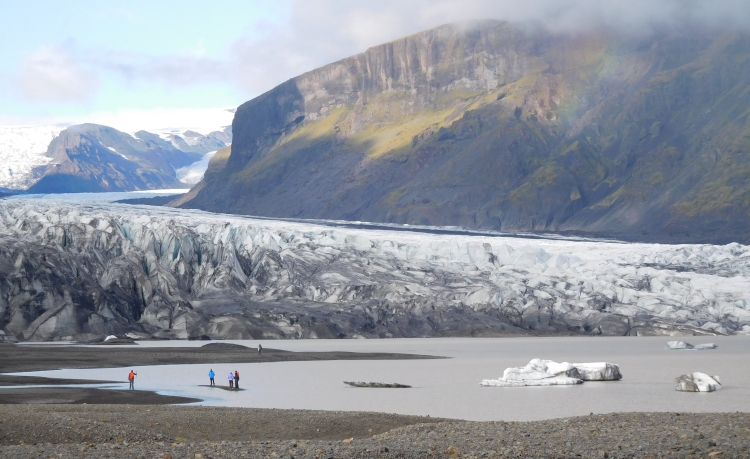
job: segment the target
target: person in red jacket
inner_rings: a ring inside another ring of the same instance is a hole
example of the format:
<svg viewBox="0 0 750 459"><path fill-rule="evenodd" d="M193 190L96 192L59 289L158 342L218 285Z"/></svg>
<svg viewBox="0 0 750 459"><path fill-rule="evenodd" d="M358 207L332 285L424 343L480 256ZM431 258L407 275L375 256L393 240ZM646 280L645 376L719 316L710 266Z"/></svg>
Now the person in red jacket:
<svg viewBox="0 0 750 459"><path fill-rule="evenodd" d="M135 370L131 370L128 376L129 384L131 386L129 386L131 390L134 390L134 382L135 378L137 375L138 374L133 371Z"/></svg>
<svg viewBox="0 0 750 459"><path fill-rule="evenodd" d="M234 373L234 389L237 390L239 389L239 382L240 378L239 373L240 372L236 371Z"/></svg>

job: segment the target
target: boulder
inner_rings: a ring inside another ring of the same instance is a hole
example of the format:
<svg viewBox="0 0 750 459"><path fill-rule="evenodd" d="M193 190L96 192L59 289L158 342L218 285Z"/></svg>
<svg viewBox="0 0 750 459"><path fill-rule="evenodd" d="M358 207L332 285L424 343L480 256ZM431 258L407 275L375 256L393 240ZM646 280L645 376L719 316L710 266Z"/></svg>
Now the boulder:
<svg viewBox="0 0 750 459"><path fill-rule="evenodd" d="M584 381L615 381L623 378L618 365L606 362L595 362L593 363L573 363L572 365L577 369L581 379Z"/></svg>
<svg viewBox="0 0 750 459"><path fill-rule="evenodd" d="M675 390L679 391L694 392L712 392L720 389L723 387L718 376L714 375L709 375L699 372L695 372L688 374L679 376L674 380L677 384Z"/></svg>
<svg viewBox="0 0 750 459"><path fill-rule="evenodd" d="M512 367L505 370L502 378L494 380L490 379L483 380L479 385L484 386L509 387L537 386L560 385L569 385L582 384L583 382L577 369L571 364L566 362L560 363L548 360L537 359L533 359L525 367Z"/></svg>

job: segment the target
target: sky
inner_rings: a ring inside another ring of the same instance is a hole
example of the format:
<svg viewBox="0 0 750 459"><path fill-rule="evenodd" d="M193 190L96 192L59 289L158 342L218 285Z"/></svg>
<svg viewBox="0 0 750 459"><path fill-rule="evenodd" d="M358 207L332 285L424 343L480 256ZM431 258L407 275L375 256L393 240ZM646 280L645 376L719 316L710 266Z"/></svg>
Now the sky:
<svg viewBox="0 0 750 459"><path fill-rule="evenodd" d="M476 19L497 19L564 32L576 32L593 27L609 27L628 33L645 33L655 28L703 25L744 30L750 27L749 0L426 0L274 0L153 1L131 0L125 2L34 0L8 0L0 3L3 26L0 30L0 125L17 125L90 122L133 123L204 116L240 104L301 73L363 51L372 46L445 23Z"/></svg>

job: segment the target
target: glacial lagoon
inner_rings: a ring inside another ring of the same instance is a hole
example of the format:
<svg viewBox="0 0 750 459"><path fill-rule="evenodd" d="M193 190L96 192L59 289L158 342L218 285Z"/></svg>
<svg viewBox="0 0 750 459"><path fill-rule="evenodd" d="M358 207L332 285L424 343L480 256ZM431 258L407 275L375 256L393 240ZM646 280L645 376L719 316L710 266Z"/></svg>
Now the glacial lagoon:
<svg viewBox="0 0 750 459"><path fill-rule="evenodd" d="M750 336L727 337L562 337L345 340L225 341L255 348L260 341L264 347L294 351L400 352L450 357L430 360L284 362L247 364L173 365L134 367L138 374L135 388L173 395L184 395L204 399L203 405L269 408L286 408L346 411L371 411L484 421L488 420L525 421L614 412L639 411L720 412L747 411L750 406ZM575 386L508 388L479 387L481 379L500 377L506 367L524 365L536 357L558 361L581 362L607 361L619 364L624 379L616 382L590 382ZM687 393L675 391L674 377L693 371L720 375L724 389L713 393ZM124 389L129 368L61 370L23 373L49 377L120 380ZM216 385L227 385L226 376L230 370L239 370L241 377L239 393L206 387L210 367L217 373ZM714 342L720 347L713 350L664 350L669 339L680 339L695 344ZM343 381L395 382L414 386L408 389L349 388ZM138 346L202 346L206 341L165 341L161 342L143 342Z"/></svg>

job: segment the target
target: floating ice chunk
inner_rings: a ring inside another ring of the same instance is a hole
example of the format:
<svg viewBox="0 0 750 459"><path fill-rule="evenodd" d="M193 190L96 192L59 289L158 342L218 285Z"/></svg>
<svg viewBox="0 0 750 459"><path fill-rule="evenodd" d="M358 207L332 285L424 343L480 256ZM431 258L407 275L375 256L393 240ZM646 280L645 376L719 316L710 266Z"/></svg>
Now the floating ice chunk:
<svg viewBox="0 0 750 459"><path fill-rule="evenodd" d="M109 335L103 340L105 341L109 341L115 339L117 339L117 336L113 335Z"/></svg>
<svg viewBox="0 0 750 459"><path fill-rule="evenodd" d="M480 386L513 387L559 385L569 385L582 384L583 382L577 370L574 366L567 362L559 363L550 360L532 359L525 367L512 367L505 370L502 378L494 380L488 379L481 381Z"/></svg>
<svg viewBox="0 0 750 459"><path fill-rule="evenodd" d="M692 372L694 373L679 376L674 380L677 384L675 390L679 391L694 392L712 392L720 389L723 387L718 376L714 375L713 376L698 372Z"/></svg>
<svg viewBox="0 0 750 459"><path fill-rule="evenodd" d="M572 365L577 369L580 376L583 381L613 381L623 379L618 365L606 362L595 362L593 363L573 363Z"/></svg>
<svg viewBox="0 0 750 459"><path fill-rule="evenodd" d="M714 349L718 347L715 343L707 343L703 344L695 345L681 341L668 341L665 349L680 350L687 350L691 349L700 350L705 350Z"/></svg>

